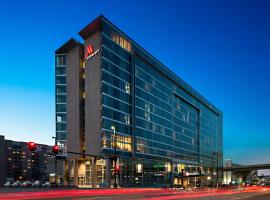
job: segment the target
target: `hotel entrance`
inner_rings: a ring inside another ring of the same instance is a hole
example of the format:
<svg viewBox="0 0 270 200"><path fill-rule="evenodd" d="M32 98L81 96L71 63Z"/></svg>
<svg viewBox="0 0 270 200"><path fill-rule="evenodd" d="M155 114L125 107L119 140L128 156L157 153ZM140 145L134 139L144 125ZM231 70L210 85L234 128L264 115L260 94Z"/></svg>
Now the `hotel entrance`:
<svg viewBox="0 0 270 200"><path fill-rule="evenodd" d="M75 185L76 185L80 188L97 188L106 186L105 182L107 177L106 170L106 160L100 159L99 161L93 158L91 159L85 159L77 160L77 167L74 168L76 169L77 168L77 178L76 175L76 170L74 174L74 179Z"/></svg>

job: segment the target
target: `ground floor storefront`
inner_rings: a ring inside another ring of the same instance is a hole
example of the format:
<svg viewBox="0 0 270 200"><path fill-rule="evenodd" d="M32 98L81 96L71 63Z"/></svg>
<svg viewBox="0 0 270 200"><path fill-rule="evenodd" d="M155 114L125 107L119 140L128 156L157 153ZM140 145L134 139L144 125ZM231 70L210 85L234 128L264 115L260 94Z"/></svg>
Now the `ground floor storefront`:
<svg viewBox="0 0 270 200"><path fill-rule="evenodd" d="M65 182L71 183L80 188L108 188L113 187L115 183L120 187L146 186L153 187L169 187L175 185L186 188L191 187L200 187L207 186L214 181L213 172L212 168L195 165L171 162L162 160L146 159L139 158L133 159L125 157L117 158L116 165L114 159L99 159L95 157L89 158L77 158L66 161L65 167L64 178Z"/></svg>

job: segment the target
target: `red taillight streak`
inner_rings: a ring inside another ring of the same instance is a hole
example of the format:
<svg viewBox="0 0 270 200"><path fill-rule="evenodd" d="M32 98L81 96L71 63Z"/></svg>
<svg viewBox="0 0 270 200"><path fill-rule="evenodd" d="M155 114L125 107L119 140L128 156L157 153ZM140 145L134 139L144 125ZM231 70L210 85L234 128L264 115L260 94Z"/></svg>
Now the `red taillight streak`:
<svg viewBox="0 0 270 200"><path fill-rule="evenodd" d="M17 200L30 199L49 198L53 198L69 196L73 197L78 196L95 196L99 195L103 196L122 195L132 194L145 195L150 196L146 199L158 200L169 200L187 198L191 198L207 196L214 196L230 194L234 194L242 192L255 192L262 191L265 187L247 187L242 191L234 191L226 189L212 190L214 189L207 190L184 192L166 189L153 189L151 188L147 189L143 188L129 189L103 189L81 190L65 190L34 192L29 192L7 193L1 193L0 200L12 200L16 199ZM164 195L171 195L169 196L157 196L161 194ZM151 197L152 194L157 197ZM145 199L147 198L140 198Z"/></svg>

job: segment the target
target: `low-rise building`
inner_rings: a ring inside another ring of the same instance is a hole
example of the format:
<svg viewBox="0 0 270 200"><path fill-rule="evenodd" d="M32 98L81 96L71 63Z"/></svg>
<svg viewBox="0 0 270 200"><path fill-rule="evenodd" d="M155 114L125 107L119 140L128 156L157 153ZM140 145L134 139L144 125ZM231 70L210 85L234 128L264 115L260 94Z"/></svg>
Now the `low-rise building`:
<svg viewBox="0 0 270 200"><path fill-rule="evenodd" d="M7 140L4 136L0 135L0 185L2 185L7 181L18 181L16 180L22 181L27 180L32 181L36 180L43 181L49 180L49 175L54 172L54 162L51 161L55 159L52 156L50 159L49 155L51 152L51 146L43 144L38 144L35 151L31 151L28 149L27 142L15 141L11 140Z"/></svg>

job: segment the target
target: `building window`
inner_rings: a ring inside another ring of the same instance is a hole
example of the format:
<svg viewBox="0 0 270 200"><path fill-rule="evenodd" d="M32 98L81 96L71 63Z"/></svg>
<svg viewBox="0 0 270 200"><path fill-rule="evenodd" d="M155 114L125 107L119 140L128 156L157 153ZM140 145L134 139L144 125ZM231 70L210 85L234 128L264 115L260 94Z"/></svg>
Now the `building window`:
<svg viewBox="0 0 270 200"><path fill-rule="evenodd" d="M164 127L160 127L160 130L162 134L165 134L165 128Z"/></svg>
<svg viewBox="0 0 270 200"><path fill-rule="evenodd" d="M137 144L137 151L143 153L144 151L144 144L138 143Z"/></svg>
<svg viewBox="0 0 270 200"><path fill-rule="evenodd" d="M130 84L128 83L126 83L125 87L126 93L130 94Z"/></svg>
<svg viewBox="0 0 270 200"><path fill-rule="evenodd" d="M131 50L131 43L123 37L121 36L117 33L113 31L112 33L112 37L111 37L113 41L123 48L127 50L129 53Z"/></svg>
<svg viewBox="0 0 270 200"><path fill-rule="evenodd" d="M120 136L116 135L116 140L115 142L114 140L114 135L111 135L111 147L114 148L114 141L116 146L116 148L124 151L129 151L130 153L131 149L131 137L129 136Z"/></svg>
<svg viewBox="0 0 270 200"><path fill-rule="evenodd" d="M172 170L172 168L171 163L166 163L165 166L166 172L171 172Z"/></svg>
<svg viewBox="0 0 270 200"><path fill-rule="evenodd" d="M142 164L137 164L136 169L137 173L142 173Z"/></svg>
<svg viewBox="0 0 270 200"><path fill-rule="evenodd" d="M62 65L66 65L66 55L60 55L56 57L56 64L55 62L56 66Z"/></svg>
<svg viewBox="0 0 270 200"><path fill-rule="evenodd" d="M145 110L149 112L150 112L150 104L146 102L145 103Z"/></svg>
<svg viewBox="0 0 270 200"><path fill-rule="evenodd" d="M128 115L126 115L124 116L125 122L127 125L130 125L130 116Z"/></svg>
<svg viewBox="0 0 270 200"><path fill-rule="evenodd" d="M144 86L145 91L150 92L150 87L146 82L145 84L145 88Z"/></svg>
<svg viewBox="0 0 270 200"><path fill-rule="evenodd" d="M146 120L148 121L152 120L150 118L150 113L149 112L145 112L144 115Z"/></svg>

